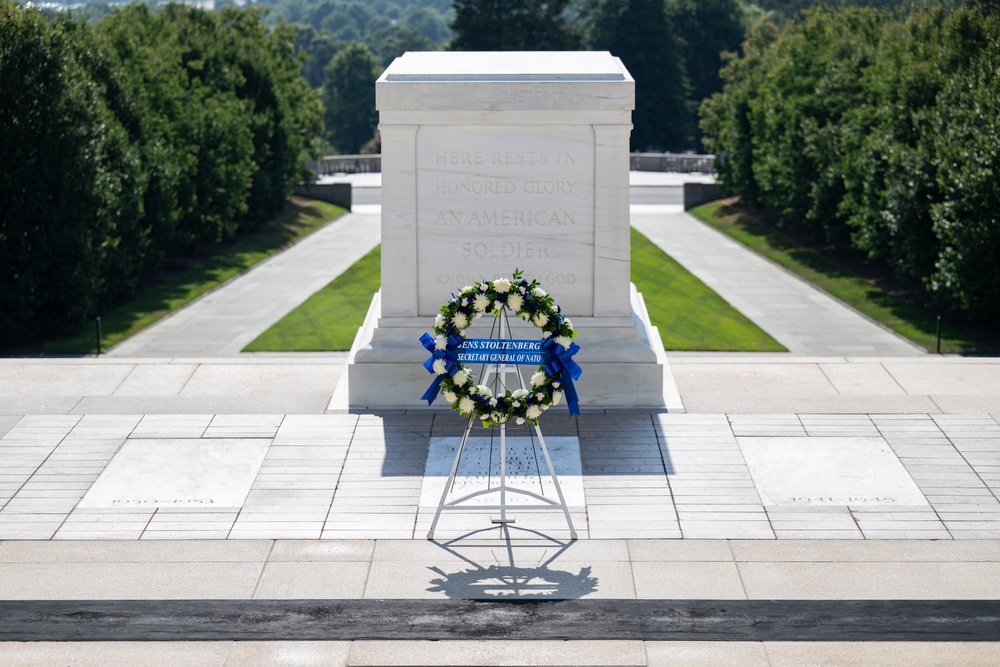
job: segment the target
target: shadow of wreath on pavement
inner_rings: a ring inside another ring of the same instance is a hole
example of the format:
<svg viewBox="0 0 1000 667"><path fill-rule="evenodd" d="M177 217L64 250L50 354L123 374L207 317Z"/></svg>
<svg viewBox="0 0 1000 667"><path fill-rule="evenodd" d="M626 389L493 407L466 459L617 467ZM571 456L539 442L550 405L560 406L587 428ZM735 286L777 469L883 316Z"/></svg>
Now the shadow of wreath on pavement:
<svg viewBox="0 0 1000 667"><path fill-rule="evenodd" d="M581 598L598 591L598 579L592 575L592 567L584 566L576 573L551 567L556 560L572 547L574 542L556 540L537 531L503 526L504 541L500 544L505 552L506 563L498 561L495 548L488 551L497 562L485 566L463 553L476 550L481 553L485 545L472 539L479 533L493 531L486 528L446 542L433 542L444 550L468 563L472 567L456 572L447 572L436 566L428 568L441 576L430 581L429 592L442 593L450 599L483 600L553 600ZM529 533L545 541L514 544L511 539L511 530ZM531 566L517 564L517 559L523 563L530 559L537 563ZM542 557L536 557L541 549Z"/></svg>

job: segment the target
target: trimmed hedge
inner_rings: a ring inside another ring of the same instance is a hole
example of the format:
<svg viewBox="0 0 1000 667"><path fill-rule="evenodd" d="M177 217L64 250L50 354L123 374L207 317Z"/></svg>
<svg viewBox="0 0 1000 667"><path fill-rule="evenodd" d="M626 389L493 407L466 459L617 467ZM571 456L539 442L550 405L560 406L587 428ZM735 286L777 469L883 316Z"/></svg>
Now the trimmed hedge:
<svg viewBox="0 0 1000 667"><path fill-rule="evenodd" d="M308 142L321 131L321 104L298 72L300 63L293 53L290 27L267 28L259 11L227 9L217 13L171 4L156 12L141 4L116 10L93 29L63 15L48 19L40 11L0 1L0 164L5 166L0 193L0 348L16 346L76 328L110 303L136 290L165 257L188 253L260 225L284 207L293 183L301 176Z"/></svg>
<svg viewBox="0 0 1000 667"><path fill-rule="evenodd" d="M973 7L948 12L941 9L920 10L902 18L872 9L812 10L778 28L765 20L750 29L742 56L729 55L723 73L725 89L702 103L701 113L707 148L719 155L718 174L727 187L745 200L775 209L782 227L833 241L844 240L886 262L900 278L920 281L931 300L977 321L998 320L995 305L1000 301L1000 122L1000 18Z"/></svg>

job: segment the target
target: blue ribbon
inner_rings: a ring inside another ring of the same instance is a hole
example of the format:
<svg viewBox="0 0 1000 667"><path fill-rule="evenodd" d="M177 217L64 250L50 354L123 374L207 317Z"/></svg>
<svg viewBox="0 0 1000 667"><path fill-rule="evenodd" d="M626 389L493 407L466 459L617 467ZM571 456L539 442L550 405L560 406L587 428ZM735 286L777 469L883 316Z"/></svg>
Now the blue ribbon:
<svg viewBox="0 0 1000 667"><path fill-rule="evenodd" d="M570 415L579 415L579 399L573 381L579 379L582 373L582 368L571 358L582 348L574 342L567 348L557 343L551 338L546 338L541 343L543 362L543 366L547 375L551 377L561 372L561 380L567 401Z"/></svg>
<svg viewBox="0 0 1000 667"><path fill-rule="evenodd" d="M446 375L437 375L433 368L435 360L444 359L447 376L451 376L458 372L458 347L464 342L462 338L454 334L448 336L445 350L436 350L436 342L434 337L425 332L420 338L421 343L432 355L422 364L429 372L435 375L435 379L421 398L427 401L429 405L433 403L440 391L440 387Z"/></svg>

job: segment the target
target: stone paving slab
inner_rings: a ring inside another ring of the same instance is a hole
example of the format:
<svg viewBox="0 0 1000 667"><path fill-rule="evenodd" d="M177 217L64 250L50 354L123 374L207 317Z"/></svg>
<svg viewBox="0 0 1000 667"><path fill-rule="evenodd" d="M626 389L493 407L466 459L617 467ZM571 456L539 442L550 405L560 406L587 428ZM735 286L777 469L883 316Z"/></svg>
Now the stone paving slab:
<svg viewBox="0 0 1000 667"><path fill-rule="evenodd" d="M286 353L282 354L245 354L238 357L155 359L130 358L0 359L0 420L27 414L172 414L185 413L240 414L321 414L326 412L346 367L347 353ZM1000 358L970 358L931 356L904 358L838 357L796 357L791 355L671 353L669 364L686 413L733 414L764 413L768 414L987 413L1000 417ZM457 419L448 435L460 435L464 425ZM617 411L588 410L606 419ZM419 408L410 411L416 414L429 412ZM177 378L188 377L182 386Z"/></svg>
<svg viewBox="0 0 1000 667"><path fill-rule="evenodd" d="M800 667L804 665L879 665L885 667L910 667L916 665L992 667L1000 648L1000 642L959 643L951 642L875 642L855 643L833 642L608 642L580 641L526 644L500 641L410 642L404 644L368 641L246 642L96 642L80 643L58 642L0 643L0 660L10 667L33 667L58 664L76 667L128 667L139 664L149 667L273 667L283 665L321 665L328 667L412 666L417 665L544 665L633 664L654 667L703 667L707 665L742 665L746 667ZM629 664L621 660L634 656L642 660Z"/></svg>
<svg viewBox="0 0 1000 667"><path fill-rule="evenodd" d="M429 465L437 471L445 462L427 460L434 433L454 433L453 414L399 414L382 415L211 415L27 415L15 422L0 440L0 539L80 540L247 539L413 539L425 536L436 506L422 490ZM649 538L744 539L1000 539L1000 425L990 414L888 414L884 415L764 414L703 415L618 411L610 415L585 414L575 419L553 419L553 432L572 435L583 487L570 495L570 512L580 536L591 539ZM443 514L435 537L449 539L491 528L491 511ZM570 537L561 511L516 512L516 530L533 530L556 540ZM172 461L169 480L151 467L146 484L137 480L157 448L172 448L191 459L191 479ZM824 464L788 467L787 460L804 452L822 453ZM216 453L228 448L240 454L219 459Z"/></svg>
<svg viewBox="0 0 1000 667"><path fill-rule="evenodd" d="M286 540L167 540L155 542L59 541L0 541L0 600L261 599L553 599L906 600L976 600L1000 598L1000 540L950 541L676 540L544 541L521 538L512 532L510 539L482 535L444 542L420 540L316 541Z"/></svg>

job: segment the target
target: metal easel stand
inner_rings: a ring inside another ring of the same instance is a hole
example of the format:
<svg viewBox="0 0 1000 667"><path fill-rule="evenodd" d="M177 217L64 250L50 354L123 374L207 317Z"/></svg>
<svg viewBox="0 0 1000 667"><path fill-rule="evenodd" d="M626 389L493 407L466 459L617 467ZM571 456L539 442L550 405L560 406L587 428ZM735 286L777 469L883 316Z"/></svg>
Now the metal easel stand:
<svg viewBox="0 0 1000 667"><path fill-rule="evenodd" d="M470 420L458 449L426 539L433 540L435 530L442 513L446 511L499 511L500 517L492 519L492 523L504 526L515 523L515 519L508 518L508 494L520 494L537 500L540 504L519 504L514 507L519 511L562 510L568 526L571 540L577 540L578 536L541 431L537 424L530 425L534 430L559 502L528 490L508 485L506 446L506 424L500 424L500 473L498 486L473 492L447 502L448 493L453 487L461 458L476 419L474 414ZM516 374L520 387L524 388L523 378L515 366L502 363L487 364L492 370L484 373L484 381L489 374L502 377L510 373ZM490 494L497 494L500 501L495 505L466 504L470 500ZM500 338L505 334L505 317L500 317Z"/></svg>

